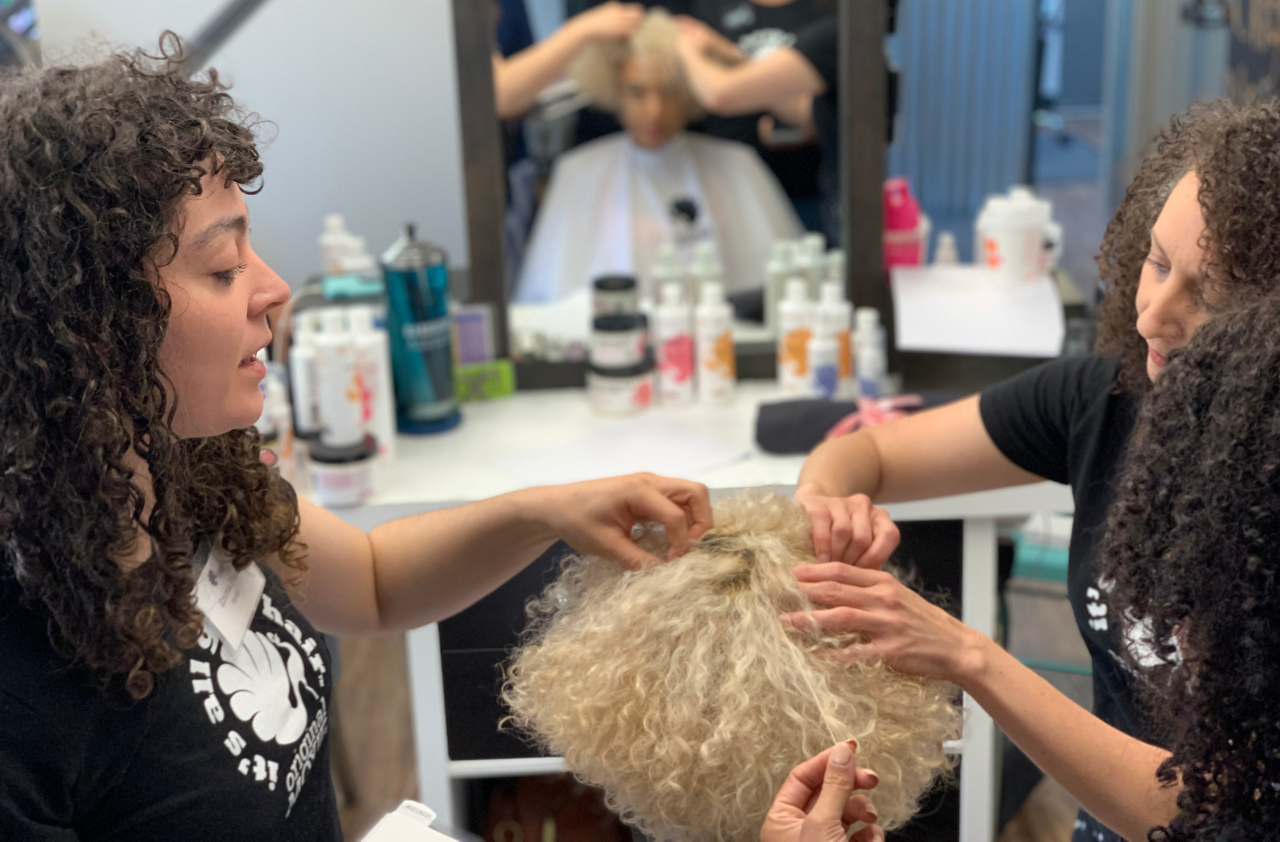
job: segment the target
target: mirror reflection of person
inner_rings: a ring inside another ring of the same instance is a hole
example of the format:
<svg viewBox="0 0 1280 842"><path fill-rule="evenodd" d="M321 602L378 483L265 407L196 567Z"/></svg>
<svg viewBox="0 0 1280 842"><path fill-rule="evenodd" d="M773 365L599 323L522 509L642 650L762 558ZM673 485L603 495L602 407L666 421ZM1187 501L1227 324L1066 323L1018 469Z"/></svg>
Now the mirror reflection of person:
<svg viewBox="0 0 1280 842"><path fill-rule="evenodd" d="M764 266L775 240L800 236L803 229L783 190L753 150L745 144L684 132L699 111L683 77L676 51L677 25L665 11L653 10L629 41L618 45L598 44L584 51L571 69L571 77L594 103L616 112L625 131L587 143L560 157L532 233L513 299L522 302L553 302L587 288L592 278L617 272L645 277L660 247L669 244L687 252L695 242L713 241L723 264L726 289L731 292L762 286Z"/></svg>
<svg viewBox="0 0 1280 842"><path fill-rule="evenodd" d="M758 127L763 137L773 136L779 123L816 136L821 154L818 178L822 230L832 244L840 241L838 78L838 16L833 11L817 18L792 35L777 41L770 50L758 52L756 58L736 58L732 52L739 48L706 23L691 17L680 17L679 55L690 87L700 106L710 115L726 118L765 114Z"/></svg>
<svg viewBox="0 0 1280 842"><path fill-rule="evenodd" d="M572 17L547 38L507 57L495 53L492 58L495 90L495 109L498 117L504 119L521 117L532 107L540 91L560 79L566 69L584 47L596 40L618 40L630 37L640 25L644 17L644 7L637 3L624 3L611 0Z"/></svg>

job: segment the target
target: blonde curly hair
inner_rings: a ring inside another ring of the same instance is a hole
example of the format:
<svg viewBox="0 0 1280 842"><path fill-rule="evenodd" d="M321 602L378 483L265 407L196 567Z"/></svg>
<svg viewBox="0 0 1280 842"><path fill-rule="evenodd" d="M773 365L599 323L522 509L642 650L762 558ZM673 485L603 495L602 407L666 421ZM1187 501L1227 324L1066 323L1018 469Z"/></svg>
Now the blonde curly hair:
<svg viewBox="0 0 1280 842"><path fill-rule="evenodd" d="M502 697L513 713L505 722L528 732L544 751L565 756L566 768L586 782L603 787L609 807L656 839L686 842L754 840L776 792L794 766L838 741L856 739L859 765L877 772L881 782L870 794L885 829L901 826L916 812L921 796L952 766L942 742L959 737L962 719L953 684L903 675L879 663L842 664L822 656L863 638L783 628L778 614L812 609L790 569L814 561L808 521L802 509L781 497L749 494L717 502L714 527L679 561L630 572L600 558L575 556L566 560L558 580L529 604L530 626L508 665ZM666 552L663 536L650 532L640 541L657 555Z"/></svg>
<svg viewBox="0 0 1280 842"><path fill-rule="evenodd" d="M618 111L621 104L621 69L629 59L634 58L643 66L655 68L670 84L690 121L701 118L703 113L688 84L677 49L678 28L673 18L665 9L655 8L648 12L642 24L629 39L620 41L595 40L585 46L571 64L568 74L579 89L594 105L612 112Z"/></svg>

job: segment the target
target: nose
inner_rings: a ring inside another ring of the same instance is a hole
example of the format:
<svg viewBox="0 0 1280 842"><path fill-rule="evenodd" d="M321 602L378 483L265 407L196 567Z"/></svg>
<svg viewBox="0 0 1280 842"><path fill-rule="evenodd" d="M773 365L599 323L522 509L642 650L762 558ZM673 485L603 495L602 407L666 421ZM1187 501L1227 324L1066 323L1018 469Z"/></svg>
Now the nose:
<svg viewBox="0 0 1280 842"><path fill-rule="evenodd" d="M249 312L250 317L255 319L287 302L291 296L291 291L287 283L281 278L263 261L255 253L251 261L256 264L256 287L250 299Z"/></svg>
<svg viewBox="0 0 1280 842"><path fill-rule="evenodd" d="M1136 325L1140 334L1147 339L1161 339L1172 344L1184 343L1189 336L1188 317L1193 308L1184 281L1172 275L1164 283L1157 285L1148 297L1145 306L1140 310Z"/></svg>

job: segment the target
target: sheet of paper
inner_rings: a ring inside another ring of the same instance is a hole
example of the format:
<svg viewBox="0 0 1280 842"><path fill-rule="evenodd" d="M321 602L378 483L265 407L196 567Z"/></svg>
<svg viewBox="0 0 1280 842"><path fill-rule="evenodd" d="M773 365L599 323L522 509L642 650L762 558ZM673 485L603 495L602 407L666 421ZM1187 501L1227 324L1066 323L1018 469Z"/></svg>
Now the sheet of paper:
<svg viewBox="0 0 1280 842"><path fill-rule="evenodd" d="M1044 276L1032 282L1010 283L986 267L966 265L896 268L891 271L898 350L1002 356L1051 358L1059 355L1066 332L1061 299L1050 277Z"/></svg>
<svg viewBox="0 0 1280 842"><path fill-rule="evenodd" d="M677 421L661 414L650 412L636 417L613 422L576 438L544 448L507 454L492 461L496 468L526 485L558 484L645 471L676 478L693 479L709 471L746 458L748 453L718 440L692 431Z"/></svg>

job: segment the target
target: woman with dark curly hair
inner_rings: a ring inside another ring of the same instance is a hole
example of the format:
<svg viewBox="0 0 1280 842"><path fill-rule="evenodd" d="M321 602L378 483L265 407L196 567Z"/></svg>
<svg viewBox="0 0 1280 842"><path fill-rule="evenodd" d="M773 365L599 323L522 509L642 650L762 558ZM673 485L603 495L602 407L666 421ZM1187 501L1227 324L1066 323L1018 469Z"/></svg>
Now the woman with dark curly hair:
<svg viewBox="0 0 1280 842"><path fill-rule="evenodd" d="M0 83L0 418L0 839L115 839L321 840L341 838L328 762L329 659L318 630L353 633L412 628L444 618L489 593L561 537L585 552L604 554L632 567L653 560L629 539L636 520L664 523L678 553L710 525L705 487L648 475L529 490L383 525L367 535L292 493L277 471L262 463L253 421L260 415L262 367L253 355L272 339L265 314L288 299L289 289L251 249L246 196L262 172L250 119L239 111L212 70L202 81L184 78L176 39L168 37L158 58L120 54L94 66L26 70Z"/></svg>
<svg viewBox="0 0 1280 842"><path fill-rule="evenodd" d="M1097 569L1097 547L1141 400L1166 367L1168 357L1215 315L1261 298L1280 279L1280 106L1270 104L1241 108L1223 102L1197 106L1172 120L1137 174L1104 237L1099 264L1105 289L1097 354L1054 361L962 401L825 443L805 461L796 498L810 512L819 565L798 571L814 601L830 607L814 616L828 630L862 630L870 640L855 656L882 656L905 671L956 681L1028 755L1079 799L1085 808L1075 826L1077 841L1143 837L1177 813L1174 790L1163 788L1154 771L1167 756L1164 734L1144 714L1125 663L1131 652L1141 664L1151 641L1122 632L1109 616L1126 608ZM897 544L897 529L873 503L907 500L1031 483L1046 479L1071 484L1076 505L1069 564L1069 597L1093 662L1094 715L1088 714L992 642L900 586L877 568Z"/></svg>
<svg viewBox="0 0 1280 842"><path fill-rule="evenodd" d="M1251 840L1273 837L1280 824L1280 593L1280 334L1280 297L1270 296L1252 307L1217 318L1199 330L1191 343L1170 356L1169 364L1144 403L1099 552L1101 574L1112 583L1109 618L1124 635L1143 644L1125 650L1126 663L1159 722L1169 723L1173 753L1158 768L1161 781L1182 786L1177 815L1164 829L1167 840Z"/></svg>

